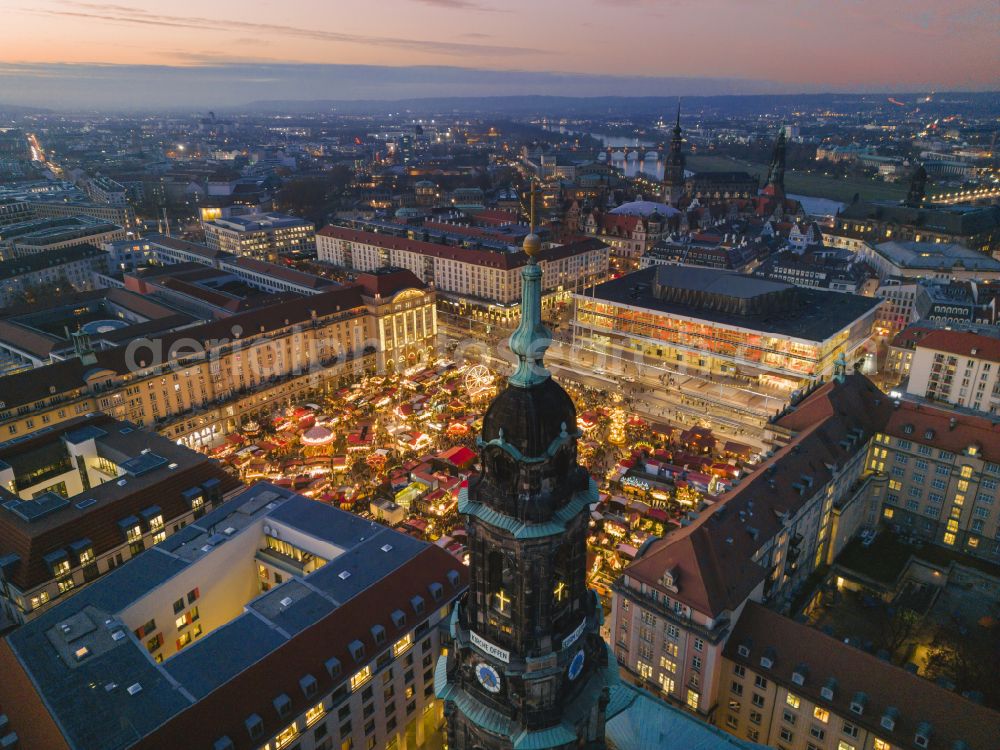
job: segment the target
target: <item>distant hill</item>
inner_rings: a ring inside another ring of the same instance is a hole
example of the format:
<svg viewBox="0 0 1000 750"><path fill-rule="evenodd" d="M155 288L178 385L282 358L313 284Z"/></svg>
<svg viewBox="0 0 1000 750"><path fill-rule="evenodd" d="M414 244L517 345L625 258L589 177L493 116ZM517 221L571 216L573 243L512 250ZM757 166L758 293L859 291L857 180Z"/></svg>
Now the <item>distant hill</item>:
<svg viewBox="0 0 1000 750"><path fill-rule="evenodd" d="M48 114L53 111L47 108L24 106L0 102L0 116L11 117L17 117L35 113L42 114Z"/></svg>
<svg viewBox="0 0 1000 750"><path fill-rule="evenodd" d="M576 97L529 95L524 96L468 97L427 97L390 100L363 99L355 100L316 99L312 100L259 100L232 109L239 112L300 113L327 111L348 114L394 112L403 110L415 113L440 113L452 111L527 115L543 113L550 117L653 116L668 113L677 105L677 97L614 97L610 96ZM763 94L696 96L682 96L684 110L723 115L743 115L762 112L791 112L799 107L833 105L859 112L885 108L890 94L864 94L822 93L818 94ZM1000 92L969 93L938 93L932 102L919 101L919 109L932 117L935 113L953 112L958 103L966 114L1000 109ZM891 97L905 106L918 106L917 101L927 94L895 94Z"/></svg>

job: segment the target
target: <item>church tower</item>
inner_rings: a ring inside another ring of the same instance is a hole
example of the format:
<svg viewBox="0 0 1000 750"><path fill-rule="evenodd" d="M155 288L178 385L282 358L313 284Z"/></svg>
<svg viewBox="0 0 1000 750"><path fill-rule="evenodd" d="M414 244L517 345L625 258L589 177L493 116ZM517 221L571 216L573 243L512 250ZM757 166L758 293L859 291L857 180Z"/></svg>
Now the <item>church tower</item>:
<svg viewBox="0 0 1000 750"><path fill-rule="evenodd" d="M776 140L768 174L767 183L762 192L765 194L784 199L785 195L784 179L786 159L786 139L784 126L782 127Z"/></svg>
<svg viewBox="0 0 1000 750"><path fill-rule="evenodd" d="M927 176L926 170L922 164L916 169L911 177L908 193L904 203L905 207L920 208L924 202L926 190Z"/></svg>
<svg viewBox="0 0 1000 750"><path fill-rule="evenodd" d="M664 202L676 207L684 192L685 180L685 158L682 152L683 139L680 123L680 104L678 101L677 115L669 150L664 167L663 190L663 198Z"/></svg>
<svg viewBox="0 0 1000 750"><path fill-rule="evenodd" d="M478 442L483 470L459 496L459 510L466 517L470 560L469 592L455 608L450 625L454 646L439 661L435 677L436 694L445 702L448 750L573 749L597 750L605 747L605 714L611 688L618 680L615 658L598 633L603 613L596 596L586 585L586 542L590 504L597 500L597 487L577 461L576 409L568 394L551 377L542 360L552 336L541 321L541 269L535 259L542 245L533 228L522 244L528 260L522 271L521 320L509 343L519 362L515 373L487 410Z"/></svg>

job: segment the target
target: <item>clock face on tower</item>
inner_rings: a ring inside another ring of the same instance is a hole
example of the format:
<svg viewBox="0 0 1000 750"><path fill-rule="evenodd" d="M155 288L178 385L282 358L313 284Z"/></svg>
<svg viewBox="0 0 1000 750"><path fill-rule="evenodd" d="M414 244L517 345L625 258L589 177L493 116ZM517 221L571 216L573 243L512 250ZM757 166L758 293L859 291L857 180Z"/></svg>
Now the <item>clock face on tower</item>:
<svg viewBox="0 0 1000 750"><path fill-rule="evenodd" d="M499 693L501 686L501 679L499 673L491 665L484 663L479 663L475 668L476 676L482 686L488 691L492 693Z"/></svg>
<svg viewBox="0 0 1000 750"><path fill-rule="evenodd" d="M575 680L581 672L583 668L585 660L585 655L583 649L580 649L574 656L570 663L567 671L567 675L570 680Z"/></svg>

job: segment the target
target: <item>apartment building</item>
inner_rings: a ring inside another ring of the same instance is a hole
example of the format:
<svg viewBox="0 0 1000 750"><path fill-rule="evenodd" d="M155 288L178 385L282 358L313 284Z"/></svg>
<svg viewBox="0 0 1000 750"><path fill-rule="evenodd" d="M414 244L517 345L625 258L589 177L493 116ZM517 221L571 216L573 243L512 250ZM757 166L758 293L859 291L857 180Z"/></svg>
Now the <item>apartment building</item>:
<svg viewBox="0 0 1000 750"><path fill-rule="evenodd" d="M282 254L295 253L312 253L316 248L314 224L300 218L274 213L265 213L214 219L202 222L208 247L241 256L248 256L259 260L274 261Z"/></svg>
<svg viewBox="0 0 1000 750"><path fill-rule="evenodd" d="M87 179L84 185L84 189L88 196L95 202L113 205L122 205L126 203L127 188L113 179L102 176L96 176Z"/></svg>
<svg viewBox="0 0 1000 750"><path fill-rule="evenodd" d="M832 233L862 241L871 247L880 242L957 243L988 256L996 251L1000 237L1000 206L930 206L918 207L856 201L848 205L836 218Z"/></svg>
<svg viewBox="0 0 1000 750"><path fill-rule="evenodd" d="M0 247L5 258L20 257L88 243L98 246L106 242L126 239L126 230L120 226L87 216L74 216L33 219L23 222L8 225L0 229Z"/></svg>
<svg viewBox="0 0 1000 750"><path fill-rule="evenodd" d="M916 300L920 292L921 286L918 282L914 281L910 283L898 283L894 281L888 283L882 283L875 292L875 297L885 301L877 310L874 328L877 335L890 338L899 333L919 317L916 311Z"/></svg>
<svg viewBox="0 0 1000 750"><path fill-rule="evenodd" d="M5 677L0 693L10 729L24 747L89 750L178 747L212 750L330 750L334 747L416 750L443 721L441 704L434 696L434 664L442 650L441 635L453 601L464 592L467 578L461 565L443 549L266 483L258 483L22 627L0 643L0 659ZM94 722L93 716L114 716L117 720Z"/></svg>
<svg viewBox="0 0 1000 750"><path fill-rule="evenodd" d="M783 750L918 750L959 748L989 750L1000 735L1000 714L894 665L754 603L747 604L722 653L722 697L714 722L736 736Z"/></svg>
<svg viewBox="0 0 1000 750"><path fill-rule="evenodd" d="M18 223L28 220L33 216L32 210L27 200L22 197L0 195L0 226L5 226L9 224Z"/></svg>
<svg viewBox="0 0 1000 750"><path fill-rule="evenodd" d="M88 291L95 287L95 273L106 273L108 257L103 251L91 245L79 245L54 251L0 261L0 306L6 307L19 301L26 295L41 290L47 295L52 289L59 292L74 291Z"/></svg>
<svg viewBox="0 0 1000 750"><path fill-rule="evenodd" d="M606 213L594 210L587 215L582 222L584 231L589 235L597 236L600 240L609 246L617 267L626 268L635 268L639 258L654 247L664 236L668 230L668 218L679 215L677 209L671 206L647 201L637 201L624 204Z"/></svg>
<svg viewBox="0 0 1000 750"><path fill-rule="evenodd" d="M991 334L954 330L939 329L928 332L916 341L909 364L906 393L996 415L1000 409L1000 331Z"/></svg>
<svg viewBox="0 0 1000 750"><path fill-rule="evenodd" d="M774 423L774 439L785 444L756 471L681 528L643 547L615 584L609 633L625 677L707 718L717 711L723 684L722 653L731 631L749 601L769 601L775 607L788 600L816 567L833 559L862 524L876 524L878 505L865 472L865 447L890 408L888 399L861 375L850 375L824 385Z"/></svg>
<svg viewBox="0 0 1000 750"><path fill-rule="evenodd" d="M469 315L500 323L514 322L519 318L520 270L529 260L522 251L474 249L328 225L317 233L317 254L319 260L340 267L360 271L368 271L387 266L408 269L424 282L433 285L441 298L442 309L457 315ZM545 247L536 258L543 273L542 286L546 304L606 275L609 267L609 248L596 238L584 238L562 245Z"/></svg>
<svg viewBox="0 0 1000 750"><path fill-rule="evenodd" d="M931 405L903 400L898 403L869 446L867 460L868 470L877 474L886 485L881 510L882 521L908 534L994 562L1000 562L1000 427L995 419Z"/></svg>
<svg viewBox="0 0 1000 750"><path fill-rule="evenodd" d="M430 359L437 332L433 290L426 289L409 273L395 273L303 298L284 301L217 320L126 340L111 348L90 351L88 337L79 339L77 353L33 370L15 373L0 379L5 398L0 404L0 437L16 438L95 410L148 427L191 447L210 444L237 429L244 419L288 403L320 388L333 387L356 371L384 368L387 355L397 366Z"/></svg>
<svg viewBox="0 0 1000 750"><path fill-rule="evenodd" d="M924 241L890 241L874 244L863 242L855 251L874 269L881 279L932 279L947 282L952 280L963 281L982 281L1000 279L1000 262L981 251L971 249L961 244Z"/></svg>
<svg viewBox="0 0 1000 750"><path fill-rule="evenodd" d="M97 414L74 419L54 430L39 432L29 438L0 443L0 607L9 620L19 624L34 618L77 591L203 515L239 484L212 460L156 434L138 429L135 425Z"/></svg>
<svg viewBox="0 0 1000 750"><path fill-rule="evenodd" d="M682 527L644 545L613 587L610 634L623 676L739 737L785 750L876 750L944 748L991 749L1000 733L1000 714L778 613L818 565L832 562L861 527L895 523L908 533L922 532L933 542L982 556L987 544L996 556L997 525L992 513L1000 471L995 446L1000 446L1000 424L932 407L893 402L861 375L840 375L789 409L769 426L776 452L725 495L701 508ZM909 507L907 488L927 485L936 491L934 525L923 525L919 498Z"/></svg>
<svg viewBox="0 0 1000 750"><path fill-rule="evenodd" d="M76 216L89 216L102 221L120 226L128 232L134 232L138 227L134 208L129 203L112 204L90 201L74 195L57 195L43 193L32 197L27 201L32 213L37 218Z"/></svg>

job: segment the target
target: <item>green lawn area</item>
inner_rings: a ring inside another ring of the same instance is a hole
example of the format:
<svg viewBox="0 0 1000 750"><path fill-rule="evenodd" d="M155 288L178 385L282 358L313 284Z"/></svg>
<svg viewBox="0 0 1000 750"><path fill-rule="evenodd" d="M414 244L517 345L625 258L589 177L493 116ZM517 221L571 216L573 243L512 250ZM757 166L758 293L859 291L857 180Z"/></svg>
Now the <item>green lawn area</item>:
<svg viewBox="0 0 1000 750"><path fill-rule="evenodd" d="M828 177L818 174L788 171L785 177L785 185L789 193L832 199L848 203L855 193L859 193L863 200L900 200L905 197L907 189L905 185L871 180L857 180ZM767 177L768 165L739 160L723 156L687 155L687 169L694 171L744 171L758 175L762 183Z"/></svg>

